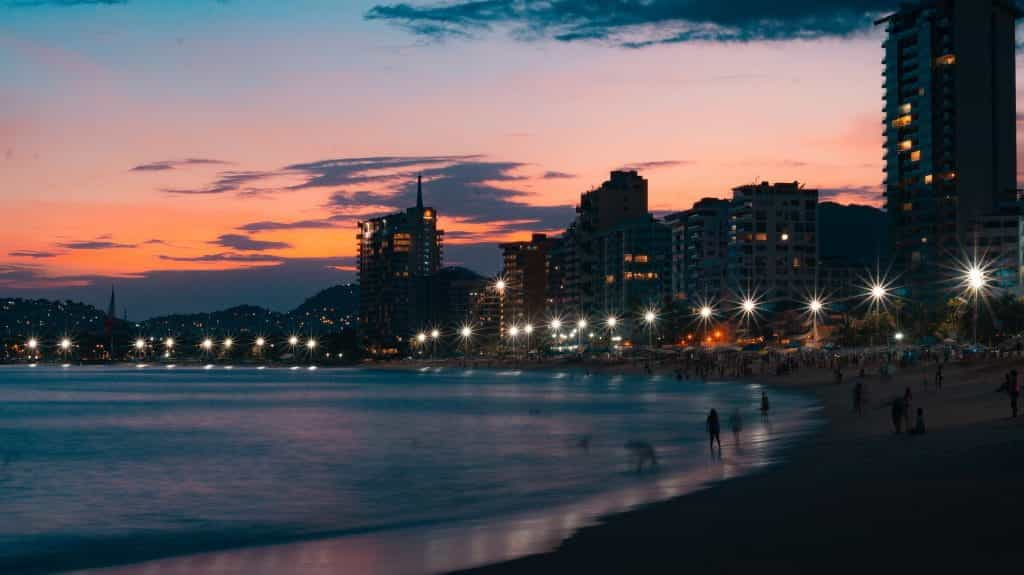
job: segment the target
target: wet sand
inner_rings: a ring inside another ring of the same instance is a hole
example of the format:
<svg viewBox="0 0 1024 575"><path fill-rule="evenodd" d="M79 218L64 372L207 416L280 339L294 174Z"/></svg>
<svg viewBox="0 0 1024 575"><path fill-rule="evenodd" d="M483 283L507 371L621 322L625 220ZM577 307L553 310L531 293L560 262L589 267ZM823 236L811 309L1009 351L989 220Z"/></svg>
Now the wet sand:
<svg viewBox="0 0 1024 575"><path fill-rule="evenodd" d="M846 383L838 386L828 370L807 368L794 375L754 377L771 386L805 389L819 397L829 422L824 430L791 453L789 461L759 473L721 482L705 490L606 518L596 526L583 528L551 552L469 571L481 574L530 573L635 573L658 572L733 573L756 571L832 573L862 571L891 572L895 566L915 572L978 572L983 568L1014 568L1024 563L1024 417L1011 420L1008 395L996 392L1007 369L1024 370L1024 359L1001 359L969 364L946 364L943 389L922 389L922 376L934 374L934 366L909 368L884 381L870 371L865 381L870 396L863 415L852 413L852 370L846 371ZM923 407L929 432L923 436L894 435L887 401L901 395L908 385L914 394L913 410Z"/></svg>

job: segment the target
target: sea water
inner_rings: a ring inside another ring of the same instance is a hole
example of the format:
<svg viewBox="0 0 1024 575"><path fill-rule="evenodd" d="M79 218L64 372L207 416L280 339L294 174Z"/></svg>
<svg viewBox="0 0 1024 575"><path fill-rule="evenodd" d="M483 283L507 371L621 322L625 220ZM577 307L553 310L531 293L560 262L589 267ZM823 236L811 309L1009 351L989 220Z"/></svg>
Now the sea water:
<svg viewBox="0 0 1024 575"><path fill-rule="evenodd" d="M410 371L257 368L166 369L156 365L145 368L0 367L0 573L30 573L102 568L111 573L425 573L466 567L545 550L600 515L685 492L772 463L785 446L817 425L815 401L803 395L771 390L772 416L765 421L758 412L761 389L757 384L685 382L666 377L588 376L581 372L469 371L454 369ZM720 458L710 458L704 418L715 407L722 421L724 448ZM638 472L626 442L645 441L655 448L660 465ZM728 429L734 412L744 423L737 442Z"/></svg>

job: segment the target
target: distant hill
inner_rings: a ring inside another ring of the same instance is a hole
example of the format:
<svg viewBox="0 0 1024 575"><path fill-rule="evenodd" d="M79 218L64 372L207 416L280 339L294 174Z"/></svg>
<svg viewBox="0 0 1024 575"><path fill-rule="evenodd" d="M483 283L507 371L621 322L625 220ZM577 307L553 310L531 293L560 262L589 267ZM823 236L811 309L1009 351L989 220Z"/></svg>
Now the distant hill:
<svg viewBox="0 0 1024 575"><path fill-rule="evenodd" d="M878 259L884 266L889 256L889 235L887 213L877 208L863 205L842 205L832 202L822 202L818 209L819 258L824 259L843 259L854 265L873 267Z"/></svg>
<svg viewBox="0 0 1024 575"><path fill-rule="evenodd" d="M358 285L347 284L330 287L316 294L292 311L283 313L251 305L243 305L207 313L177 314L156 317L140 322L115 321L114 330L118 340L123 341L141 334L189 336L225 334L320 333L340 332L354 325L358 306ZM76 302L39 299L8 298L0 300L0 336L18 339L31 336L52 338L65 334L102 334L105 330L106 313L90 305Z"/></svg>

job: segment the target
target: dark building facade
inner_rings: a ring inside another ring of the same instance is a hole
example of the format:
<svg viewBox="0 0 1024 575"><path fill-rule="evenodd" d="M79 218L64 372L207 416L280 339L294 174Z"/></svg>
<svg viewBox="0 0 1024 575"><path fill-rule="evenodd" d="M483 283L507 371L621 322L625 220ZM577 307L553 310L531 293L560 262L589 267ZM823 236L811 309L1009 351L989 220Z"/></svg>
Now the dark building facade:
<svg viewBox="0 0 1024 575"><path fill-rule="evenodd" d="M666 220L673 229L672 262L672 291L676 299L723 298L730 291L726 281L726 274L730 226L729 213L731 202L725 199L703 198L689 210L671 215Z"/></svg>
<svg viewBox="0 0 1024 575"><path fill-rule="evenodd" d="M577 217L564 236L565 248L568 252L563 261L565 290L561 312L584 315L600 311L604 306L604 235L620 225L648 217L648 182L635 171L612 171L609 179L599 187L583 194L577 207Z"/></svg>
<svg viewBox="0 0 1024 575"><path fill-rule="evenodd" d="M886 206L890 221L895 268L909 290L909 296L920 301L937 301L948 287L949 277L979 221L1016 200L1016 147L1015 22L1020 14L1009 0L928 0L909 4L877 23L887 30L883 66Z"/></svg>
<svg viewBox="0 0 1024 575"><path fill-rule="evenodd" d="M799 306L809 295L818 289L816 271L818 255L817 221L818 191L805 188L797 182L772 184L764 183L735 188L730 208L730 234L727 276L729 285L738 290L759 292L769 302L781 308Z"/></svg>
<svg viewBox="0 0 1024 575"><path fill-rule="evenodd" d="M557 241L542 234L533 234L530 241L511 242L500 244L503 256L503 271L502 276L508 285L505 297L505 324L514 325L540 321L545 318L548 296L549 259Z"/></svg>
<svg viewBox="0 0 1024 575"><path fill-rule="evenodd" d="M437 229L437 210L423 205L422 180L417 181L417 205L402 212L360 222L358 236L358 273L360 288L359 323L360 337L365 348L373 355L391 355L404 350L416 331L426 329L440 321L440 298L437 274L441 267L443 231Z"/></svg>

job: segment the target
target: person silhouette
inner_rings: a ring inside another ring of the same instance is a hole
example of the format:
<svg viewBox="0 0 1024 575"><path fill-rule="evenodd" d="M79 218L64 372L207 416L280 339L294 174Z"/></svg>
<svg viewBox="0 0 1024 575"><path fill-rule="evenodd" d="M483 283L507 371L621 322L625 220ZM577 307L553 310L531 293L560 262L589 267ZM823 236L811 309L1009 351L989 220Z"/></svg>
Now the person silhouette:
<svg viewBox="0 0 1024 575"><path fill-rule="evenodd" d="M721 450L720 429L720 421L716 409L712 408L707 416L706 425L706 429L709 435L709 445L712 455L714 455L714 446L717 441L720 454Z"/></svg>

